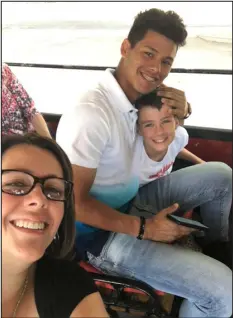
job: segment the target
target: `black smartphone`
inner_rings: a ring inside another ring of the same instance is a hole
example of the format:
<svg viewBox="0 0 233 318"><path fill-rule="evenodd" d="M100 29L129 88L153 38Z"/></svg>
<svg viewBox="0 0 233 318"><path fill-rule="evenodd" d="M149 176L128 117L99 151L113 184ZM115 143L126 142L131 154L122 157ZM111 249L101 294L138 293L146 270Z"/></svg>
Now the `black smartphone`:
<svg viewBox="0 0 233 318"><path fill-rule="evenodd" d="M172 215L179 216L179 217L183 217L184 215L187 211L185 210L181 210L183 209L179 208L174 212L173 211Z"/></svg>
<svg viewBox="0 0 233 318"><path fill-rule="evenodd" d="M178 216L173 214L169 214L167 215L168 219L169 219L173 221L179 225L180 225L192 228L199 230L206 231L209 229L208 227L199 222L194 220L181 217Z"/></svg>

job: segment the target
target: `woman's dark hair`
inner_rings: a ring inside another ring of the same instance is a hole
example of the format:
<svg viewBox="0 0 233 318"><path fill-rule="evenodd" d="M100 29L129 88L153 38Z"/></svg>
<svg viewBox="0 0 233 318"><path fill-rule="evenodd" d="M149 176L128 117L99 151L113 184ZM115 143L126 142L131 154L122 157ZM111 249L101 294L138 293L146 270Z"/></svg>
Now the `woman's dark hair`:
<svg viewBox="0 0 233 318"><path fill-rule="evenodd" d="M64 215L58 230L56 237L47 249L46 251L46 255L51 258L60 259L71 259L74 254L75 228L74 196L73 191L68 200L64 202ZM30 133L24 136L18 135L2 136L2 157L6 151L15 146L20 145L29 145L37 147L50 152L57 159L61 166L63 171L64 179L73 182L72 168L71 164L67 156L60 146L53 140L49 138L40 136L35 133Z"/></svg>
<svg viewBox="0 0 233 318"><path fill-rule="evenodd" d="M187 35L187 31L182 19L178 14L173 11L169 11L165 12L165 11L154 8L141 12L136 16L133 24L130 30L128 35L128 39L130 43L132 48L141 40L143 39L146 34L149 30L156 32L166 37L174 42L178 46L176 47L184 46Z"/></svg>
<svg viewBox="0 0 233 318"><path fill-rule="evenodd" d="M163 98L160 96L158 96L156 90L144 95L143 95L139 98L136 100L135 104L135 108L140 111L143 107L148 106L150 106L159 110L162 108L162 104L163 106L161 99Z"/></svg>

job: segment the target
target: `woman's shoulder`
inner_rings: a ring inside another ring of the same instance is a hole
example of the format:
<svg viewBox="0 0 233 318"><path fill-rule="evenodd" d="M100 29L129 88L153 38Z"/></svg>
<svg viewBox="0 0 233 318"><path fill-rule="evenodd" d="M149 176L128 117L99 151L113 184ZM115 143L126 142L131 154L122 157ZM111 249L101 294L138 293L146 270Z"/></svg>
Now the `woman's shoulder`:
<svg viewBox="0 0 233 318"><path fill-rule="evenodd" d="M60 316L69 317L76 306L87 296L97 291L95 284L90 275L85 270L80 267L76 261L58 260L48 259L44 258L38 262L35 280L35 295L39 317L57 317L57 313L64 314Z"/></svg>
<svg viewBox="0 0 233 318"><path fill-rule="evenodd" d="M70 270L74 271L73 270L83 271L83 269L79 266L78 262L74 259L75 260L54 259L47 257L43 257L42 259L38 261L38 266L36 267L42 270L53 270L60 271L65 273L70 271Z"/></svg>
<svg viewBox="0 0 233 318"><path fill-rule="evenodd" d="M6 87L12 80L13 76L13 74L10 68L6 63L2 63L2 85L3 83Z"/></svg>
<svg viewBox="0 0 233 318"><path fill-rule="evenodd" d="M7 64L3 62L2 65L2 71L5 75L6 72L11 72L10 68Z"/></svg>
<svg viewBox="0 0 233 318"><path fill-rule="evenodd" d="M70 282L69 286L76 285L74 284L84 282L89 286L95 286L95 285L89 273L88 273L82 268L81 268L76 260L66 260L50 259L46 259L46 258L41 260L38 264L38 274L39 276L44 275L50 275L50 279L56 278L57 283L61 284L64 283L67 285L67 282Z"/></svg>

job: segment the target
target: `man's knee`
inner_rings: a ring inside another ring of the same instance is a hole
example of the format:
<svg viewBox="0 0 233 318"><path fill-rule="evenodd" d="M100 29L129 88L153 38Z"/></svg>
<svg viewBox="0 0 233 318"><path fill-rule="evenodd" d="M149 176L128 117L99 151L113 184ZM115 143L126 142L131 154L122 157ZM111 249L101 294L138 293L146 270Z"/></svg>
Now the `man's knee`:
<svg viewBox="0 0 233 318"><path fill-rule="evenodd" d="M212 175L220 182L223 184L225 189L228 188L232 188L232 169L226 164L222 162L208 162L206 164L210 170Z"/></svg>
<svg viewBox="0 0 233 318"><path fill-rule="evenodd" d="M214 172L218 173L224 177L228 178L231 177L232 177L232 171L231 167L226 164L222 162L208 162L207 164L211 166Z"/></svg>

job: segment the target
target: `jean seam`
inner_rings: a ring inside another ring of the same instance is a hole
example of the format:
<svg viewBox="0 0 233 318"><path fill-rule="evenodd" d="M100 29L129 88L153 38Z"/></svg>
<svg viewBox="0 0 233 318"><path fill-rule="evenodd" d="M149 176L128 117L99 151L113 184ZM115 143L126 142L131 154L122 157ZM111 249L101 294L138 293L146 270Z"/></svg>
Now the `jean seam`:
<svg viewBox="0 0 233 318"><path fill-rule="evenodd" d="M221 226L221 233L222 239L224 234L225 234L224 231L224 226L223 228L224 221L223 219L224 215L223 202L223 198L227 195L228 191L227 190L223 190L222 193L223 193L221 198L219 198L220 200L220 210ZM227 233L227 238L229 238L229 233Z"/></svg>
<svg viewBox="0 0 233 318"><path fill-rule="evenodd" d="M215 195L213 199L219 199L220 203L219 201L220 209L220 218L221 226L220 231L221 231L220 235L222 236L224 228L223 227L224 222L223 221L224 214L223 211L224 213L223 206L223 199L226 195L228 193L227 189L219 190L220 189L215 189L214 193L216 194L217 191L218 195L219 196ZM210 192L210 190L206 190L204 193L204 195L208 192ZM206 201L205 203L207 203Z"/></svg>
<svg viewBox="0 0 233 318"><path fill-rule="evenodd" d="M103 261L103 265L100 266L103 268L104 271L106 269L104 263L110 265L113 269L113 271L119 276L118 271L117 272L115 271L114 270L115 269L117 268L121 270L125 270L129 275L130 277L135 279L135 271L132 271L130 268L120 264L116 262L113 262L109 260L103 258L102 261Z"/></svg>
<svg viewBox="0 0 233 318"><path fill-rule="evenodd" d="M225 194L222 196L225 196L227 192L227 190L220 190L220 192L218 196L214 196L213 199L211 199L199 205L202 206L200 205L205 204L210 201L214 199L221 199L220 201L222 204L222 200L221 196L223 192ZM195 200L198 196L199 198L199 195L195 194L193 195L188 199L191 201ZM207 194L212 192L214 190L208 190L210 189L206 190L203 193L204 197ZM219 189L215 189L214 192L214 194L219 191ZM185 202L185 206L187 203L188 202Z"/></svg>

